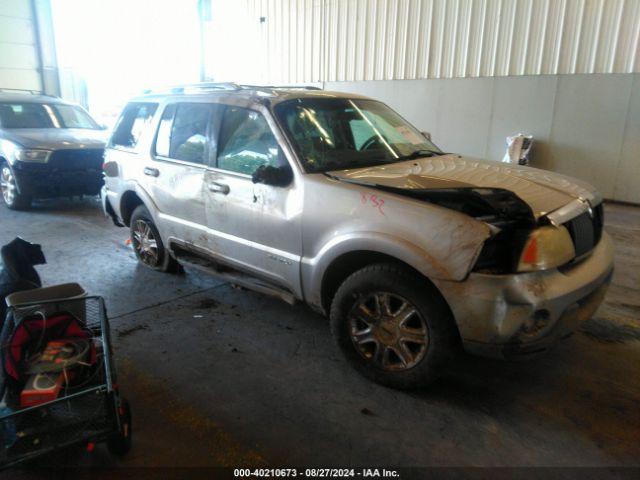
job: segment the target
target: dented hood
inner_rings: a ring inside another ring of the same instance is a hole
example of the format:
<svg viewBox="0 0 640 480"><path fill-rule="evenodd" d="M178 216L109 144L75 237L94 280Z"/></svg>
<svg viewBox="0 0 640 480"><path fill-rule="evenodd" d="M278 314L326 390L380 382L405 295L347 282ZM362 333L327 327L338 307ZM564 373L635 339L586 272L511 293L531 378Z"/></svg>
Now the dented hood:
<svg viewBox="0 0 640 480"><path fill-rule="evenodd" d="M592 206L602 201L596 190L587 183L556 173L538 169L448 154L445 155L364 168L335 171L330 175L349 181L403 189L442 189L478 187L506 189L514 193L530 206L536 218L551 212L577 199L589 201Z"/></svg>

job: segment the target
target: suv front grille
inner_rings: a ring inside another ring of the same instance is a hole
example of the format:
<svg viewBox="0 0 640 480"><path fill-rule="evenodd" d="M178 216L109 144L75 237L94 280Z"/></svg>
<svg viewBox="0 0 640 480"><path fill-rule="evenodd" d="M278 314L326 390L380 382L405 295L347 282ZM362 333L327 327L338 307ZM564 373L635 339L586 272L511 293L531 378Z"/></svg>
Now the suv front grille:
<svg viewBox="0 0 640 480"><path fill-rule="evenodd" d="M601 203L593 209L593 217L589 212L585 212L564 224L571 235L577 258L591 251L598 243L602 235L602 231L604 220L603 215L603 205Z"/></svg>
<svg viewBox="0 0 640 480"><path fill-rule="evenodd" d="M48 162L51 168L62 171L72 171L101 170L103 161L104 149L70 149L68 150L58 150L53 152L50 157Z"/></svg>

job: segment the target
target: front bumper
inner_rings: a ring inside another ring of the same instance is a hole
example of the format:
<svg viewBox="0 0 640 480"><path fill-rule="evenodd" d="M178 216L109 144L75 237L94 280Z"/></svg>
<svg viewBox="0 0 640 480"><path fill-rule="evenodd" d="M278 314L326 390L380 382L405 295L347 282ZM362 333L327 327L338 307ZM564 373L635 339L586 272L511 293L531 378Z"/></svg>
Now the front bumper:
<svg viewBox="0 0 640 480"><path fill-rule="evenodd" d="M33 164L24 162L14 162L13 169L18 190L22 194L36 198L47 198L78 195L97 195L104 183L102 170L93 168L68 170L53 168L47 164Z"/></svg>
<svg viewBox="0 0 640 480"><path fill-rule="evenodd" d="M465 282L437 282L439 287L449 304L455 317L465 350L471 353L500 358L512 358L528 356L545 351L576 329L578 325L592 316L602 302L613 273L613 245L609 236L604 232L601 241L587 258L568 266L545 271L507 275L496 275L472 273Z"/></svg>

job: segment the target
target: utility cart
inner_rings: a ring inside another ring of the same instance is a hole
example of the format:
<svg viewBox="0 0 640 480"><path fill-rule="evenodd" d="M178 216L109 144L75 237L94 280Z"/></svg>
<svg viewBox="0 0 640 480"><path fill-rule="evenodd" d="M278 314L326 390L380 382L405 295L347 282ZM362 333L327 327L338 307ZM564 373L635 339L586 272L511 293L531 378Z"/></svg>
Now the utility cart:
<svg viewBox="0 0 640 480"><path fill-rule="evenodd" d="M105 442L112 454L123 455L130 451L132 438L130 406L119 394L113 360L109 324L103 298L96 296L88 296L79 284L67 284L25 291L9 295L6 300L9 310L0 335L0 467L5 468L74 445L85 445L89 451L98 443Z"/></svg>

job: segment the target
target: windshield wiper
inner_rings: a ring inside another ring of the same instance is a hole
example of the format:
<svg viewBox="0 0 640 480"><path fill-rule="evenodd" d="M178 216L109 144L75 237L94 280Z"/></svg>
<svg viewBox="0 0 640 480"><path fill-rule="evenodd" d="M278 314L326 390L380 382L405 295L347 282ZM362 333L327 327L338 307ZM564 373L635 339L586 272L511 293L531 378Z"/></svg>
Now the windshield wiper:
<svg viewBox="0 0 640 480"><path fill-rule="evenodd" d="M429 157L442 155L446 154L443 152L426 149L421 149L413 151L409 154L400 156L394 160L409 160L424 157Z"/></svg>

